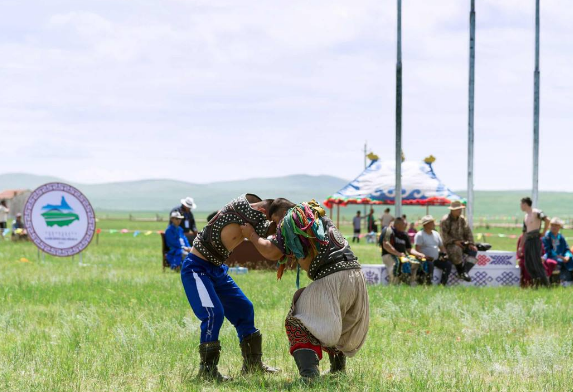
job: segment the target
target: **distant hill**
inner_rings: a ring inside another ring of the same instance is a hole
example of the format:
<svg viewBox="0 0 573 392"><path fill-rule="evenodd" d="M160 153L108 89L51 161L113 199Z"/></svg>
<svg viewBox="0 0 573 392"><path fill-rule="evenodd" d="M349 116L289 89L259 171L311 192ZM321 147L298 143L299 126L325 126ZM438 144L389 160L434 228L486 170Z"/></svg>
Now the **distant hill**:
<svg viewBox="0 0 573 392"><path fill-rule="evenodd" d="M59 178L26 174L1 174L0 179L0 190L25 188L31 189L48 182L60 181L68 183L80 189L88 198L96 210L141 211L164 211L173 207L179 203L180 199L189 196L193 197L198 207L198 211L210 212L219 208L235 197L246 192L254 193L263 198L285 197L297 201L308 200L315 197L320 202L345 185L349 181L336 177L324 176L295 175L273 178L261 178L205 184L196 184L172 180L147 180L123 182L96 184L85 184L69 182Z"/></svg>
<svg viewBox="0 0 573 392"><path fill-rule="evenodd" d="M330 176L292 175L278 178L257 178L238 181L217 182L208 184L196 184L172 180L149 180L96 184L83 184L68 182L85 193L96 210L103 211L128 211L133 212L142 211L159 212L168 210L178 204L180 199L191 195L197 203L199 212L210 212L216 210L238 195L247 192L252 192L264 198L285 197L295 201L301 201L315 198L320 202L347 184L347 180ZM519 204L520 198L531 193L525 191L476 191L475 216L520 216ZM559 192L540 192L540 206L551 216L573 217L573 193ZM58 181L67 182L66 180L53 177L24 174L1 174L0 179L0 190L25 188L31 189L48 182ZM420 216L425 214L425 208L415 207L404 207L404 212L409 215ZM341 209L341 213L349 217L362 207L351 206ZM445 207L431 207L430 212L437 217L448 211ZM375 208L378 215L384 207L380 206ZM460 196L466 197L465 191L459 191Z"/></svg>

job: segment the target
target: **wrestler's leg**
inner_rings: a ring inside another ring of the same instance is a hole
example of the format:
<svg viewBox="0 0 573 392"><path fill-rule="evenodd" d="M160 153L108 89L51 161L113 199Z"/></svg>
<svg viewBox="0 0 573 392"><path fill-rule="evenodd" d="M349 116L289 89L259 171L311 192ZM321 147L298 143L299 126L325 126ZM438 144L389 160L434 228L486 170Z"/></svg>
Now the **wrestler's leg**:
<svg viewBox="0 0 573 392"><path fill-rule="evenodd" d="M294 294L292 305L285 321L285 327L290 346L290 352L296 363L301 377L305 380L311 380L320 376L319 367L319 360L322 359L322 349L320 343L306 328L301 321L293 316L297 300L304 289L300 289Z"/></svg>
<svg viewBox="0 0 573 392"><path fill-rule="evenodd" d="M226 267L224 273L218 276L216 289L223 306L225 312L225 316L235 327L240 341L240 345L243 358L243 373L251 373L260 371L270 373L275 373L279 371L266 365L262 361L263 350L262 349L262 333L254 327L254 308L252 303L245 295L239 287L227 273Z"/></svg>
<svg viewBox="0 0 573 392"><path fill-rule="evenodd" d="M200 266L195 267L187 265L181 276L182 281L186 295L195 315L201 320L201 343L199 348L200 358L199 376L207 380L222 381L227 381L231 379L220 374L218 370L218 363L220 358L221 346L218 340L219 332L224 319L223 307L215 291L213 282L210 276L211 271Z"/></svg>

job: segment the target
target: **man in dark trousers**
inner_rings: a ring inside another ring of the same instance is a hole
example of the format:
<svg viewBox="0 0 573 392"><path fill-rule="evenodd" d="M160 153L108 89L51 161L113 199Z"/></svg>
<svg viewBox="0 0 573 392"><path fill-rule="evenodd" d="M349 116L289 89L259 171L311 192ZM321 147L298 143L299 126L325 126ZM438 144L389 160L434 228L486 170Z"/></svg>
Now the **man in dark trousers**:
<svg viewBox="0 0 573 392"><path fill-rule="evenodd" d="M534 287L549 285L549 281L542 263L542 255L543 257L541 236L548 231L550 221L548 217L540 210L532 207L532 201L530 197L521 198L521 209L525 214L524 222L523 226L525 230L524 253L525 267L532 279Z"/></svg>
<svg viewBox="0 0 573 392"><path fill-rule="evenodd" d="M171 210L171 213L178 211L183 215L183 220L180 226L187 238L191 240L197 235L198 231L196 225L195 219L192 210L197 208L193 198L187 197L181 200L181 205L176 207Z"/></svg>

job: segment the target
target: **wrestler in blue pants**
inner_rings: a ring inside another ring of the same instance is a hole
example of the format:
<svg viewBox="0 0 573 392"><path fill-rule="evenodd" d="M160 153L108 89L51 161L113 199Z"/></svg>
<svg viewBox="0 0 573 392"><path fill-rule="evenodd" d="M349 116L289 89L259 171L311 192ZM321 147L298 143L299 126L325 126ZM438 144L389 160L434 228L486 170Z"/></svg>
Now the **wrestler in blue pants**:
<svg viewBox="0 0 573 392"><path fill-rule="evenodd" d="M219 267L190 253L182 264L181 277L186 295L195 315L201 320L201 343L219 341L219 332L225 316L236 329L240 341L257 331L254 325L254 309L252 303L228 274L228 268L225 264Z"/></svg>

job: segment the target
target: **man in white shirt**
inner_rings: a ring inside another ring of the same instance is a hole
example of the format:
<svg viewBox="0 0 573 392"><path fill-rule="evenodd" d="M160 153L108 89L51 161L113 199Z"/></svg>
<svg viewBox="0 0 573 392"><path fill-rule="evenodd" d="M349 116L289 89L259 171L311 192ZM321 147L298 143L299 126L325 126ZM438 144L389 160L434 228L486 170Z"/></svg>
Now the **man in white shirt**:
<svg viewBox="0 0 573 392"><path fill-rule="evenodd" d="M424 270L426 274L427 282L432 282L434 266L442 270L442 276L439 284L446 286L452 267L452 263L445 257L446 251L441 236L435 229L435 220L430 214L422 218L423 229L416 234L414 240L416 251L423 253L426 257L426 264Z"/></svg>

